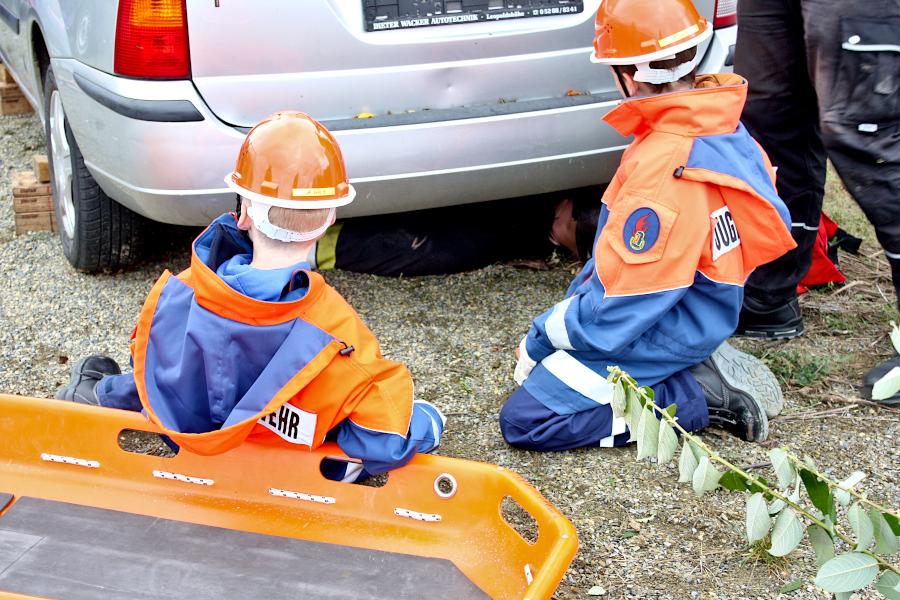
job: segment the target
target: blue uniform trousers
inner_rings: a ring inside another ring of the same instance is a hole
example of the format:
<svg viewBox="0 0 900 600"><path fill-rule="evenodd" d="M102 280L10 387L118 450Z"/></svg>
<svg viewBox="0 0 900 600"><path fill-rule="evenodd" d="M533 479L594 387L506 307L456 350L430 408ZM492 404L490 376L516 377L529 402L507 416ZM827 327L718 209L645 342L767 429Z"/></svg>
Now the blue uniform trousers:
<svg viewBox="0 0 900 600"><path fill-rule="evenodd" d="M594 408L569 414L558 414L533 397L523 386L513 392L500 411L500 427L504 438L510 445L525 449L539 451L558 451L587 446L599 446L601 441L610 436L613 428L613 412L608 404L599 404ZM679 423L688 431L701 430L709 425L708 411L703 392L691 373L685 369L652 386L655 403L662 408L676 403ZM628 443L630 435L627 430L614 436L612 445L621 446Z"/></svg>

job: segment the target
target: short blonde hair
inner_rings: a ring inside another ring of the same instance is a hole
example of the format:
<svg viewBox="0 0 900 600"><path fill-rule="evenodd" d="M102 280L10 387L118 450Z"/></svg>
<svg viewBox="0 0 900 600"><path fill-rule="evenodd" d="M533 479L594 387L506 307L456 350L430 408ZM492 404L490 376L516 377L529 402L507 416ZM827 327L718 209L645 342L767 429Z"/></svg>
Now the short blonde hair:
<svg viewBox="0 0 900 600"><path fill-rule="evenodd" d="M329 217L330 209L291 209L274 206L270 206L268 214L268 220L273 225L297 233L307 233L315 230L325 225ZM247 206L252 205L252 200L245 197L241 197L242 205L245 201Z"/></svg>
<svg viewBox="0 0 900 600"><path fill-rule="evenodd" d="M271 205L268 216L269 222L278 227L291 231L299 233L307 233L315 230L323 226L326 222L330 215L330 209L290 209Z"/></svg>

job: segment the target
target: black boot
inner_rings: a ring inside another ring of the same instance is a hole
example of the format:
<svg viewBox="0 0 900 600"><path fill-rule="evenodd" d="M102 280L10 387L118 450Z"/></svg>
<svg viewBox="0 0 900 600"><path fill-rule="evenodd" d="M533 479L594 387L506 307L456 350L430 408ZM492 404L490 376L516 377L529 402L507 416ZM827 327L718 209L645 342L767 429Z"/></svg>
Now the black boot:
<svg viewBox="0 0 900 600"><path fill-rule="evenodd" d="M745 296L735 335L773 339L790 339L803 334L804 326L798 299L794 297L785 303L776 305L770 305L749 296Z"/></svg>
<svg viewBox="0 0 900 600"><path fill-rule="evenodd" d="M872 399L872 392L874 384L890 372L894 367L900 367L900 356L895 355L871 369L864 375L863 384L861 391L863 398ZM891 406L900 406L900 392L888 398L876 401Z"/></svg>
<svg viewBox="0 0 900 600"><path fill-rule="evenodd" d="M84 404L99 405L99 401L95 392L95 387L104 376L122 374L119 366L112 358L95 355L83 358L72 366L69 384L59 389L56 393L55 398Z"/></svg>
<svg viewBox="0 0 900 600"><path fill-rule="evenodd" d="M768 417L763 397L768 396L771 412L777 413L781 404L781 391L773 374L760 362L761 369L757 371L755 362L744 360L750 356L733 348L725 342L708 359L689 369L703 391L707 403L711 425L725 429L743 440L757 442L766 441L768 434Z"/></svg>

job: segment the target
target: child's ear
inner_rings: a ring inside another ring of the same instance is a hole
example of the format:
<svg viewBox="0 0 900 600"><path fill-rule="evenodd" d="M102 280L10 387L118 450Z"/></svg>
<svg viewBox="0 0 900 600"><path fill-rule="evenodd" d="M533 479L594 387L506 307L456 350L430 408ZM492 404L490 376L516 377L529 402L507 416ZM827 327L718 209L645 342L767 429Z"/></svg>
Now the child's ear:
<svg viewBox="0 0 900 600"><path fill-rule="evenodd" d="M622 80L627 92L629 97L634 97L639 92L638 83L634 79L632 75L626 72L621 73Z"/></svg>
<svg viewBox="0 0 900 600"><path fill-rule="evenodd" d="M240 206L240 210L238 217L237 225L240 230L249 231L253 225L252 219L248 216L248 200L242 199Z"/></svg>

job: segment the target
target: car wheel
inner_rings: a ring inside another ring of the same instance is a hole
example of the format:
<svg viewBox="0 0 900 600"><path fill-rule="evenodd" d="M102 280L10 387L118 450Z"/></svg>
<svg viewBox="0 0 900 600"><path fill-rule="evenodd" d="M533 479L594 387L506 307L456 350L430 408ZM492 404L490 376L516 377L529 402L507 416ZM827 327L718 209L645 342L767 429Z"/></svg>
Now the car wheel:
<svg viewBox="0 0 900 600"><path fill-rule="evenodd" d="M140 256L152 222L119 204L104 193L87 168L68 123L52 68L48 68L44 81L45 125L55 215L65 257L77 269L87 272L95 272L118 269L133 264Z"/></svg>

